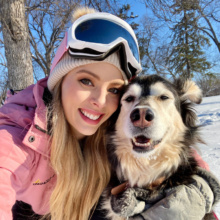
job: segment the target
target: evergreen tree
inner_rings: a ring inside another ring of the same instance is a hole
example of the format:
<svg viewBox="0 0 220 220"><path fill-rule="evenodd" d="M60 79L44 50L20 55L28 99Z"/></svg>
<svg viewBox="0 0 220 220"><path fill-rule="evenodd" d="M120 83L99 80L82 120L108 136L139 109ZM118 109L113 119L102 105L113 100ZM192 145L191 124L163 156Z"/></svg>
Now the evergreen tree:
<svg viewBox="0 0 220 220"><path fill-rule="evenodd" d="M204 51L202 49L205 45L209 44L209 40L204 36L200 33L202 32L195 28L198 22L198 18L194 9L197 7L198 1L184 0L177 1L172 8L173 16L176 16L180 18L176 25L172 28L173 34L172 40L173 48L171 55L167 58L167 65L179 75L184 78L189 78L193 77L194 73L200 73L202 74L212 66L206 59Z"/></svg>

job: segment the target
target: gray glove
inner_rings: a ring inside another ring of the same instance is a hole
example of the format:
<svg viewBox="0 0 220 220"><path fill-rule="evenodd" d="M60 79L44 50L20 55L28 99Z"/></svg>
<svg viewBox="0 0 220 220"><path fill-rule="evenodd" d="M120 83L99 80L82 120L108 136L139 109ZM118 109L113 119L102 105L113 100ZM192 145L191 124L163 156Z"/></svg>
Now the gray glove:
<svg viewBox="0 0 220 220"><path fill-rule="evenodd" d="M212 212L213 207L220 199L220 186L219 182L215 176L209 172L200 168L199 167L197 174L193 176L194 182L188 185L182 185L166 190L165 189L166 197L161 200L154 205L149 209L144 211L140 214L136 216L128 219L137 220L169 220L173 219L184 220L189 220L215 219L213 215L208 213Z"/></svg>
<svg viewBox="0 0 220 220"><path fill-rule="evenodd" d="M182 220L202 220L206 214L211 212L213 207L220 199L220 186L218 180L210 173L204 170L199 168L197 174L193 176L193 182L188 185L182 185L168 189L152 194L151 191L137 188L130 188L128 189L118 196L112 196L111 201L112 208L114 212L123 217L134 216L129 218L131 220L171 220L175 219ZM136 214L139 215L132 216Z"/></svg>
<svg viewBox="0 0 220 220"><path fill-rule="evenodd" d="M129 188L124 191L125 192L118 194L120 195L112 195L111 198L111 204L112 210L120 216L125 218L142 212L151 206L157 201L158 201L163 198L163 194L157 193L156 195L152 195L151 191L146 189L136 188Z"/></svg>

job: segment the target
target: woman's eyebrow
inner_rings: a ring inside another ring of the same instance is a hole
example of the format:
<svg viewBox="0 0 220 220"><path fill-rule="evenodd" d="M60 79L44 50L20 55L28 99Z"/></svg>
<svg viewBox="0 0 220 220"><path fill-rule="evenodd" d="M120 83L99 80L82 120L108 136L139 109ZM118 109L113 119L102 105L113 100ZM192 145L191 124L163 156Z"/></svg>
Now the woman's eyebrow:
<svg viewBox="0 0 220 220"><path fill-rule="evenodd" d="M79 73L86 73L91 75L97 79L100 79L99 76L98 76L92 72L88 70L82 69L78 71L77 70L76 74Z"/></svg>
<svg viewBox="0 0 220 220"><path fill-rule="evenodd" d="M124 83L118 82L114 82L110 84L113 86L124 86Z"/></svg>

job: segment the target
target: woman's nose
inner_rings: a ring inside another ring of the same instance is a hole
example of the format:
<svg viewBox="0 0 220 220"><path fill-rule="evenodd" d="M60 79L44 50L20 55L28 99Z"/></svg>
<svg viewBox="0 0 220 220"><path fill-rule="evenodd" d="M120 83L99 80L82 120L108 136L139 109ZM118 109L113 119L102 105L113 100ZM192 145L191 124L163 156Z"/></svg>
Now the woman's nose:
<svg viewBox="0 0 220 220"><path fill-rule="evenodd" d="M95 89L97 90L93 91L91 99L92 104L95 105L100 108L105 106L106 105L107 93L104 89Z"/></svg>

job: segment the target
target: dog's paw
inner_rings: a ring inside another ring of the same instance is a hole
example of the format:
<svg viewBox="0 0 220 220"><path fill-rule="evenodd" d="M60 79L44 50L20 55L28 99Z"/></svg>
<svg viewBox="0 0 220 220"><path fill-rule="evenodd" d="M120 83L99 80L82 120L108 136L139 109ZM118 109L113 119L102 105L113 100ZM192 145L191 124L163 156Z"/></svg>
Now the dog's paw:
<svg viewBox="0 0 220 220"><path fill-rule="evenodd" d="M116 195L112 195L111 198L111 202L112 210L118 215L123 217L127 217L132 216L136 214L140 213L144 210L145 206L145 202L143 201L138 200L136 197L136 190L133 188L127 188L123 193Z"/></svg>
<svg viewBox="0 0 220 220"><path fill-rule="evenodd" d="M139 188L135 188L135 194L136 198L144 201L148 204L154 204L160 200L165 197L164 191L162 190L151 190Z"/></svg>

